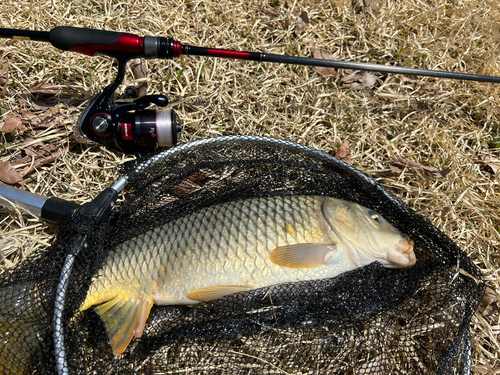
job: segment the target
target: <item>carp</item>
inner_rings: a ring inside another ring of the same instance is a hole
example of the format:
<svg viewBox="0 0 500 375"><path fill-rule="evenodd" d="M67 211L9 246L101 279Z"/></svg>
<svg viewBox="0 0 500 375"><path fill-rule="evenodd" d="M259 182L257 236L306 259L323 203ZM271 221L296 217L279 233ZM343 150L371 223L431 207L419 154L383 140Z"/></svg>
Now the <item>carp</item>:
<svg viewBox="0 0 500 375"><path fill-rule="evenodd" d="M375 211L355 203L324 196L275 196L233 201L206 207L143 233L120 244L109 252L100 271L93 279L81 310L85 310L94 306L106 327L114 354L122 353L134 337L141 337L152 305L190 305L223 297L235 293L282 283L330 278L377 261L387 268L406 268L416 263L412 240L393 226Z"/></svg>

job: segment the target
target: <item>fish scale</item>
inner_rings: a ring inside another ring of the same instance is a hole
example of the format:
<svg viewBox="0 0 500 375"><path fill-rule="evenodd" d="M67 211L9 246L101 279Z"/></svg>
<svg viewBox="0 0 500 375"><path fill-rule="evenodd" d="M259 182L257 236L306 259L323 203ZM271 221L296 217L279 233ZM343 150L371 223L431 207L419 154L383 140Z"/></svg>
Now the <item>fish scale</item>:
<svg viewBox="0 0 500 375"><path fill-rule="evenodd" d="M407 254L395 262L398 267L411 265L415 262L412 247L399 231L382 219L374 224L372 211L356 204L328 197L314 196L276 196L234 201L204 208L126 241L110 251L100 271L93 280L81 310L97 305L96 309L106 325L113 350L117 354L123 351L134 336L141 337L152 304L193 304L241 291L282 283L331 277L377 260L388 263L388 253ZM351 228L349 233L341 233L342 228ZM407 258L410 250L414 259ZM376 225L382 225L378 234Z"/></svg>

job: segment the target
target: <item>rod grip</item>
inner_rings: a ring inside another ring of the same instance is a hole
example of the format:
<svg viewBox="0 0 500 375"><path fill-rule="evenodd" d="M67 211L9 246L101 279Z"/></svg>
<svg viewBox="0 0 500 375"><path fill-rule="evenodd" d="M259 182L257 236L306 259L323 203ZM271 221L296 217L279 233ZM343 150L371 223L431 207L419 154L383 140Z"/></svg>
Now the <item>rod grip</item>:
<svg viewBox="0 0 500 375"><path fill-rule="evenodd" d="M144 52L144 43L143 38L136 35L118 32L90 29L65 26L61 26L51 29L49 36L50 43L55 47L60 49L78 52L92 56L98 53L109 55L113 57L118 57L122 55L131 56L141 56Z"/></svg>

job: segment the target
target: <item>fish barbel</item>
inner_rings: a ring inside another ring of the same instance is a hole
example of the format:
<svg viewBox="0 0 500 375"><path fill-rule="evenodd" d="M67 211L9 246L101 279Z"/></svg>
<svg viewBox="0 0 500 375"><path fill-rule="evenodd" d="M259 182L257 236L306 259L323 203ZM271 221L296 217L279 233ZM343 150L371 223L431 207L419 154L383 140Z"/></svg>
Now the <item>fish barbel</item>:
<svg viewBox="0 0 500 375"><path fill-rule="evenodd" d="M234 201L207 207L151 230L124 242L110 251L101 270L92 282L81 310L97 305L95 309L105 324L114 354L121 354L134 336L141 337L152 305L190 305L219 298L234 293L281 283L329 278L376 261L389 268L403 268L411 266L416 262L412 241L374 211L358 204L324 196L278 196Z"/></svg>

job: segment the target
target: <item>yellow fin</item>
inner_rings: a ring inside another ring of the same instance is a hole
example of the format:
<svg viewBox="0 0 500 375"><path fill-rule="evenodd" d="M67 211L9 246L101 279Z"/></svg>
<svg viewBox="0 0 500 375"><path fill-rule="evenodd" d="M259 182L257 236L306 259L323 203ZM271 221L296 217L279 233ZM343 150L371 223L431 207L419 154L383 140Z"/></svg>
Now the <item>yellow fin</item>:
<svg viewBox="0 0 500 375"><path fill-rule="evenodd" d="M288 245L277 247L271 252L269 256L270 261L278 266L290 268L315 268L325 264L327 264L327 256L332 255L328 253L332 253L337 251L336 246L329 244L319 244L303 243L301 244Z"/></svg>
<svg viewBox="0 0 500 375"><path fill-rule="evenodd" d="M246 286L217 285L205 288L202 288L191 291L187 294L187 298L198 301L208 301L213 300L232 294L239 292L246 291L253 289L253 288Z"/></svg>
<svg viewBox="0 0 500 375"><path fill-rule="evenodd" d="M95 310L100 316L106 327L108 334L110 343L112 347L114 354L121 354L126 348L134 336L138 338L142 336L147 318L148 318L153 303L152 301L135 299L120 295L113 299L96 307Z"/></svg>

